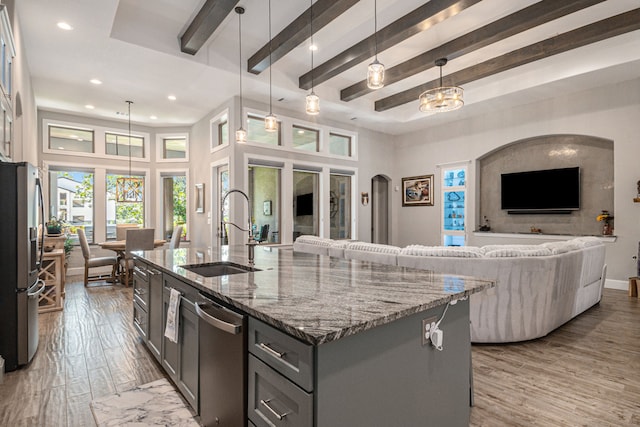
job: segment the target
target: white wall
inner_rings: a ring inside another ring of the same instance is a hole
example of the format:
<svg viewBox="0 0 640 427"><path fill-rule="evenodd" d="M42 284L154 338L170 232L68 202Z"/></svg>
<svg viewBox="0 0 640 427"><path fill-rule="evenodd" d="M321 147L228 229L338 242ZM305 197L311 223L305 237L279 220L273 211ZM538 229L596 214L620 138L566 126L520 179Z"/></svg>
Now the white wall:
<svg viewBox="0 0 640 427"><path fill-rule="evenodd" d="M476 159L488 152L511 142L540 135L557 134L578 134L595 136L614 140L614 206L616 242L607 246L608 279L626 281L628 277L636 275L636 263L631 257L636 255L640 232L638 217L640 213L640 204L632 203L637 191L636 183L640 178L638 163L640 156L640 78L632 81L572 94L564 94L552 99L465 120L398 137L395 163L400 175L394 175L394 183L402 177L435 173L436 189L440 188L438 164L466 160L471 160L469 178L469 216L467 223L469 232L477 228L476 207ZM402 208L400 194L394 193L393 211L400 225L393 241L396 245L418 244L437 245L440 241L440 200L437 192L434 207ZM470 245L475 243L470 233ZM598 212L593 212L594 221Z"/></svg>

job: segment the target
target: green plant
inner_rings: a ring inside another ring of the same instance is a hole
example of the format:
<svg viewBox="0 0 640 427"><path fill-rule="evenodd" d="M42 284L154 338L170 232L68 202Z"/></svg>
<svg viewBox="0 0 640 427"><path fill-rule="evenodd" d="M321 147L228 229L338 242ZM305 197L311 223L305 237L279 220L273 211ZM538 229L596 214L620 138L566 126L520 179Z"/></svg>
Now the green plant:
<svg viewBox="0 0 640 427"><path fill-rule="evenodd" d="M65 258L68 260L71 254L71 252L73 249L73 243L72 239L68 236L67 236L64 242L64 246L63 246L65 254Z"/></svg>
<svg viewBox="0 0 640 427"><path fill-rule="evenodd" d="M46 223L46 226L48 234L59 234L61 233L64 226L66 225L63 220L52 215Z"/></svg>

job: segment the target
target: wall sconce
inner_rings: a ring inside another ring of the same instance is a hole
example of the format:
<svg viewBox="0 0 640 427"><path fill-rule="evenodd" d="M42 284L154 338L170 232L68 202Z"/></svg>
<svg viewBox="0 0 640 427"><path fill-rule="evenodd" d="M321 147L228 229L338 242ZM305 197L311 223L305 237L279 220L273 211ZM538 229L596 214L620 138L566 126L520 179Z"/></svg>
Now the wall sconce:
<svg viewBox="0 0 640 427"><path fill-rule="evenodd" d="M369 196L368 192L362 192L361 195L361 202L363 206L367 206L369 202Z"/></svg>

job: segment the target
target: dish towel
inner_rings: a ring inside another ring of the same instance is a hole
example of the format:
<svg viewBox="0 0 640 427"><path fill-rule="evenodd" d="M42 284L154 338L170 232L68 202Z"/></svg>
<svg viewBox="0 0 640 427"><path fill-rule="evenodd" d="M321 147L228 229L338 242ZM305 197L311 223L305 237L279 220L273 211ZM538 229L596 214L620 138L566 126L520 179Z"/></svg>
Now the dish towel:
<svg viewBox="0 0 640 427"><path fill-rule="evenodd" d="M167 312L167 317L166 326L164 334L169 340L175 343L179 342L178 341L179 321L179 305L181 296L181 292L171 287L169 306Z"/></svg>

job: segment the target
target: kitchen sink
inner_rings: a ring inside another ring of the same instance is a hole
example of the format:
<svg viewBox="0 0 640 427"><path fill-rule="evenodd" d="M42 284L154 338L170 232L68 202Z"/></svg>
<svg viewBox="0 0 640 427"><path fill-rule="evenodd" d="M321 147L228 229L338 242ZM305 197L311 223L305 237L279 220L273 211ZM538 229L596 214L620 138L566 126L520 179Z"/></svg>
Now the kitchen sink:
<svg viewBox="0 0 640 427"><path fill-rule="evenodd" d="M235 263L222 261L220 262L213 262L200 264L186 265L181 266L181 267L194 273L206 277L214 277L228 275L245 273L258 271L262 271L256 268Z"/></svg>

